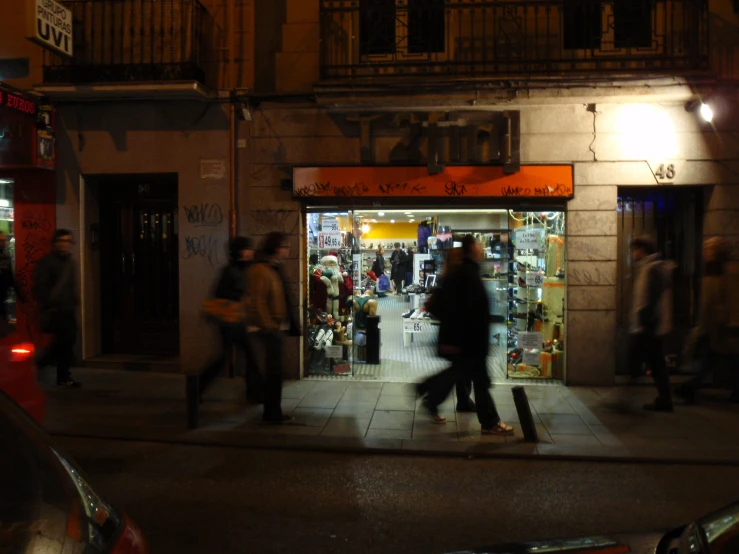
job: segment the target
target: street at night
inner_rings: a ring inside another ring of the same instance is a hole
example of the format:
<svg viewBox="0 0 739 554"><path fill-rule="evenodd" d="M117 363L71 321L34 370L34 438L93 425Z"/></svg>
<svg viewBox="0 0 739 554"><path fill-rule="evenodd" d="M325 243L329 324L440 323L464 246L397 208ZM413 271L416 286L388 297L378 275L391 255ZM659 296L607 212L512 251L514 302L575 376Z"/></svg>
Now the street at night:
<svg viewBox="0 0 739 554"><path fill-rule="evenodd" d="M145 531L153 552L374 552L433 553L481 547L507 541L672 528L739 499L739 468L724 466L625 464L519 460L482 460L439 457L349 455L192 446L58 437L57 442L83 466L98 492L134 518Z"/></svg>

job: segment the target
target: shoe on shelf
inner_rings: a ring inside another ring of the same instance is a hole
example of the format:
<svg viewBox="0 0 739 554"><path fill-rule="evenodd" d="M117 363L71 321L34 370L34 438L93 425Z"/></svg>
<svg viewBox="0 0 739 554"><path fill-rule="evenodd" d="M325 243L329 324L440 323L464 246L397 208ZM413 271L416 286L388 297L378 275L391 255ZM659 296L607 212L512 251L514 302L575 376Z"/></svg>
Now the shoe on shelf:
<svg viewBox="0 0 739 554"><path fill-rule="evenodd" d="M410 318L413 314L415 310L411 310L403 314L402 315L403 318Z"/></svg>

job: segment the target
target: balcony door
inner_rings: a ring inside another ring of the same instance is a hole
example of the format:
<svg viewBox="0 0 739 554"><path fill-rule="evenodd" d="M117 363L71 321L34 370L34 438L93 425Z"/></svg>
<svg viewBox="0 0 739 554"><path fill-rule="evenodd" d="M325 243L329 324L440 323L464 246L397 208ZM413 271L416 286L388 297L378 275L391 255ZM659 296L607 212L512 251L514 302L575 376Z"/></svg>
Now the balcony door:
<svg viewBox="0 0 739 554"><path fill-rule="evenodd" d="M179 352L179 299L177 213L177 176L120 176L100 182L101 200L101 300L103 327L103 349L106 354L177 356Z"/></svg>

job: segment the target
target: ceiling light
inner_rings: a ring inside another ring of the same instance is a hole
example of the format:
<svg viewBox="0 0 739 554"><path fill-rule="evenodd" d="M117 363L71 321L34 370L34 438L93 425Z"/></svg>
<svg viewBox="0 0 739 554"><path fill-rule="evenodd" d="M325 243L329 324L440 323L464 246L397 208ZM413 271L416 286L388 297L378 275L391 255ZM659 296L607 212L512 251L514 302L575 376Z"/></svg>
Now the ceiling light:
<svg viewBox="0 0 739 554"><path fill-rule="evenodd" d="M414 221L415 223L415 219L410 219L409 222L413 223Z"/></svg>
<svg viewBox="0 0 739 554"><path fill-rule="evenodd" d="M702 103L699 108L699 112L702 118L707 122L711 122L713 118L713 110L708 104Z"/></svg>
<svg viewBox="0 0 739 554"><path fill-rule="evenodd" d="M386 214L383 212L377 212L377 215L379 216L383 216Z"/></svg>
<svg viewBox="0 0 739 554"><path fill-rule="evenodd" d="M403 213L406 215L411 215L412 213L413 212L407 211Z"/></svg>
<svg viewBox="0 0 739 554"><path fill-rule="evenodd" d="M370 220L372 223L376 223L377 221L376 219L372 219Z"/></svg>
<svg viewBox="0 0 739 554"><path fill-rule="evenodd" d="M0 179L0 184L12 184L13 182L13 180L4 179Z"/></svg>
<svg viewBox="0 0 739 554"><path fill-rule="evenodd" d="M392 219L391 218L390 223L395 223L395 221L396 220Z"/></svg>

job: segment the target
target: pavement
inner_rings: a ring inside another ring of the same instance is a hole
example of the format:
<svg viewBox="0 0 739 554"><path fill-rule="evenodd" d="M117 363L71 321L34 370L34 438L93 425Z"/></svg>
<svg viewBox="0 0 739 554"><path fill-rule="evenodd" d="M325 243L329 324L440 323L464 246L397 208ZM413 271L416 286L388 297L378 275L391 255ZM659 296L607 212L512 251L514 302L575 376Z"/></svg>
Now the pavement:
<svg viewBox="0 0 739 554"><path fill-rule="evenodd" d="M275 426L261 424L261 407L246 405L242 379L218 379L201 405L201 426L193 431L186 428L185 376L173 374L87 369L75 369L73 376L84 384L81 389L63 389L47 386L48 408L45 427L54 435L235 447L478 457L543 458L582 460L739 465L739 405L727 403L727 391L708 391L695 406L677 405L675 413L646 412L640 407L656 395L651 386L605 388L524 385L539 437L538 444L524 441L510 386L496 385L492 392L502 419L517 429L512 437L482 437L475 414L456 413L452 397L440 407L448 422L444 425L434 424L424 411L412 384L353 381L306 380L285 382L282 410L295 416L294 424ZM41 374L42 385L53 381L52 373Z"/></svg>

